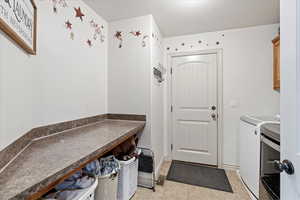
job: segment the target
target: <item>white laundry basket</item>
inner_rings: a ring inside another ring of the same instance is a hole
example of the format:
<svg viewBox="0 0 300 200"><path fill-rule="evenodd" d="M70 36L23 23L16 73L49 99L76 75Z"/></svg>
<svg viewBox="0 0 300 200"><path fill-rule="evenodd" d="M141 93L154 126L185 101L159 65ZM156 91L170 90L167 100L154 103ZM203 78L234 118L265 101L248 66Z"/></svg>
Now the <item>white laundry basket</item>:
<svg viewBox="0 0 300 200"><path fill-rule="evenodd" d="M83 194L77 199L75 200L95 200L95 191L98 185L98 181L96 178L94 184L90 187L86 189L85 190Z"/></svg>
<svg viewBox="0 0 300 200"><path fill-rule="evenodd" d="M135 193L137 189L138 179L138 159L134 157L133 158L127 161L120 161L121 169L119 174L118 183L118 190L117 199L120 200L129 200Z"/></svg>
<svg viewBox="0 0 300 200"><path fill-rule="evenodd" d="M101 176L97 177L98 179L98 187L96 188L95 195L95 200L115 200L117 199L118 183L118 173L113 173L115 174L110 174L105 176Z"/></svg>
<svg viewBox="0 0 300 200"><path fill-rule="evenodd" d="M90 187L89 187L85 189L72 190L68 190L57 192L55 193L53 197L47 197L40 199L43 200L55 200L59 199L74 200L95 200L95 191L96 189L98 184L98 180L96 178L94 182ZM64 192L64 197L61 196L59 197L55 195L59 195L59 193L61 193Z"/></svg>

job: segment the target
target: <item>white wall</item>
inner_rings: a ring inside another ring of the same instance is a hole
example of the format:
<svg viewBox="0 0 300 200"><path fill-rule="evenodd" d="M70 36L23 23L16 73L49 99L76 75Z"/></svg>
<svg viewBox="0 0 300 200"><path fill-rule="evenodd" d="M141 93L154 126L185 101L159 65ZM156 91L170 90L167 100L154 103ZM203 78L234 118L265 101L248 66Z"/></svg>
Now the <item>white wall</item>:
<svg viewBox="0 0 300 200"><path fill-rule="evenodd" d="M164 94L163 96L164 88L164 82L158 83L157 79L153 75L153 70L150 74L151 78L151 133L152 139L151 143L155 154L155 162L157 167L156 171L160 170L158 168L164 159L164 147L163 118L164 106L163 102ZM160 31L153 17L151 19L152 24L151 26L152 30L151 39L151 71L155 67L159 67L159 64L163 65L163 52L164 54L163 47L163 39Z"/></svg>
<svg viewBox="0 0 300 200"><path fill-rule="evenodd" d="M223 115L224 119L223 124L223 164L235 166L239 164L239 152L238 148L239 138L239 120L240 116L245 114L256 115L274 115L279 113L279 93L272 90L272 65L273 57L272 44L271 40L276 36L279 24L229 30L177 37L165 38L165 54L176 52L201 50L222 48L223 52ZM167 154L170 154L170 143L166 143L166 147ZM166 135L167 141L170 142L170 135Z"/></svg>
<svg viewBox="0 0 300 200"><path fill-rule="evenodd" d="M38 126L58 122L65 121L106 113L107 89L106 81L107 53L107 31L108 26L107 22L81 1L67 1L69 7L65 8L58 7L58 14L53 14L52 2L48 1L36 1L38 10L38 26L37 56L31 56L27 54L15 44L2 32L0 38L1 45L0 50L0 129L0 150L31 129ZM93 37L93 31L90 26L89 21L93 19L101 25L104 25L105 35L105 42L101 44L100 40L95 41L94 46L90 48L86 43L87 39ZM75 18L74 7L80 6L85 15L83 22ZM64 24L66 20L70 20L73 24L74 40L70 40L70 32L65 28Z"/></svg>
<svg viewBox="0 0 300 200"><path fill-rule="evenodd" d="M150 121L151 117L150 113L150 71L151 65L150 42L150 38L145 40L146 46L142 47L142 38L146 35L150 36L151 26L151 15L113 22L109 24L109 35L108 66L108 113L121 113L147 115L147 124L141 138L140 145L146 147L150 147L151 145ZM115 36L117 31L122 31L122 48L119 48L119 41ZM129 33L132 31L140 31L142 35L137 37Z"/></svg>
<svg viewBox="0 0 300 200"><path fill-rule="evenodd" d="M117 21L110 23L109 38L109 53L108 82L108 112L113 113L146 114L147 118L147 124L140 138L139 146L150 148L155 152L155 161L157 169L163 160L163 84L158 84L153 75L153 67L157 67L159 63L163 64L163 52L162 37L160 31L151 15ZM122 31L122 47L119 49L120 40L115 37L117 31ZM137 37L131 34L132 31L140 31L141 35ZM146 46L142 47L143 36L147 36L145 42Z"/></svg>

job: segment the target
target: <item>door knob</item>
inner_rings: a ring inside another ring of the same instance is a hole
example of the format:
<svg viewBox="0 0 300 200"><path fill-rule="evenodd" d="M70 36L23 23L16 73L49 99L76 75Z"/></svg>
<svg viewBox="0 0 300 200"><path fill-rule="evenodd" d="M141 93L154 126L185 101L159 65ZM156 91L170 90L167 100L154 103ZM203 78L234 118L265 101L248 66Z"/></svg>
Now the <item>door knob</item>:
<svg viewBox="0 0 300 200"><path fill-rule="evenodd" d="M211 108L213 111L216 110L216 106L212 106Z"/></svg>
<svg viewBox="0 0 300 200"><path fill-rule="evenodd" d="M286 173L290 175L294 174L294 167L291 161L287 160L281 161L283 162L276 160L275 159L274 164L275 169L276 169L281 172L285 171Z"/></svg>

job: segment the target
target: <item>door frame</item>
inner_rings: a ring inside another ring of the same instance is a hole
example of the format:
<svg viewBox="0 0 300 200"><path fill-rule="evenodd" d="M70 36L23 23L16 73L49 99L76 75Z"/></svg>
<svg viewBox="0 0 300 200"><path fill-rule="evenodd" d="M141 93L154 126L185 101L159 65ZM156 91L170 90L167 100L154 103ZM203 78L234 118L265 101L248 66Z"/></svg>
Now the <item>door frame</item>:
<svg viewBox="0 0 300 200"><path fill-rule="evenodd" d="M171 71L172 59L175 57L184 56L199 55L216 54L217 58L217 91L218 96L217 98L218 110L218 114L217 137L218 138L217 145L217 168L223 168L223 110L223 49L211 49L209 50L187 51L175 53L171 53L167 54L167 75L166 79L167 83L166 90L167 95L166 96L166 106L167 110L166 114L167 128L166 132L167 134L165 139L166 143L166 154L168 159L172 160L173 156L172 153L171 146L173 142L173 125L172 127L173 119L173 115L171 111L172 101L172 78Z"/></svg>

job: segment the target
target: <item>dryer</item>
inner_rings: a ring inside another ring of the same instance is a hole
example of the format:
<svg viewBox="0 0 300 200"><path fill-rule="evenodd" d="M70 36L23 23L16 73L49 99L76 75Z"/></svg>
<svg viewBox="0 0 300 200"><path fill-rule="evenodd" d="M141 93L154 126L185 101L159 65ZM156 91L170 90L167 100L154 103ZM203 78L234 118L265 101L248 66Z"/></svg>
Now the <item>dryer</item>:
<svg viewBox="0 0 300 200"><path fill-rule="evenodd" d="M262 116L258 117L245 115L240 118L240 127L239 131L240 135L240 168L239 172L242 180L252 199L258 199L259 195L259 186L260 164L260 128L262 124L269 123L280 123L278 118L274 117L266 116Z"/></svg>

